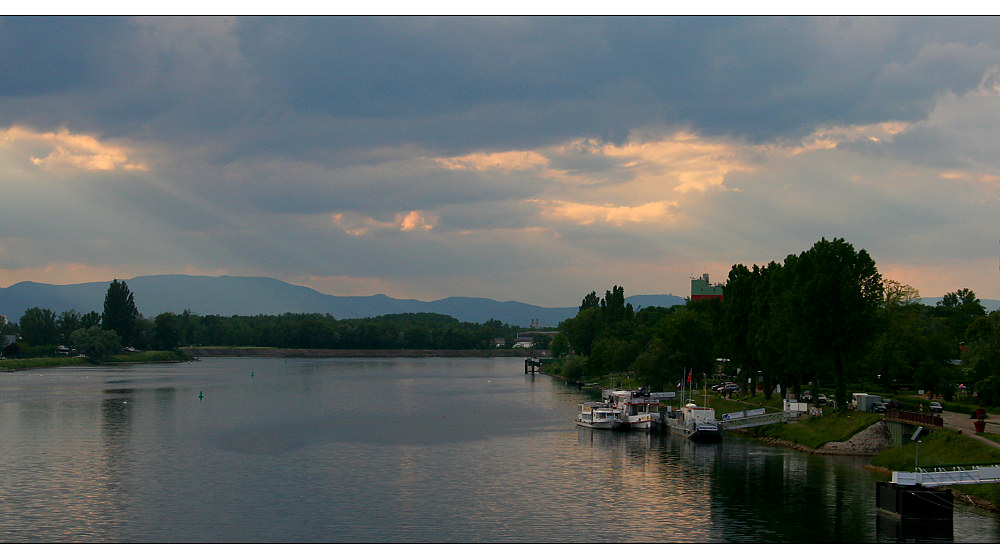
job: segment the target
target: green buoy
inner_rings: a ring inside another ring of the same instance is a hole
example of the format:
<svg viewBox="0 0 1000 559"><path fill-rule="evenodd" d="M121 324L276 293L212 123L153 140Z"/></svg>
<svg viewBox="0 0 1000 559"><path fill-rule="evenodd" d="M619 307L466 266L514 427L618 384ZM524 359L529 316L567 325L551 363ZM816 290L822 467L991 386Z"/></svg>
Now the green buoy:
<svg viewBox="0 0 1000 559"><path fill-rule="evenodd" d="M198 396L199 400L202 400L204 397L203 392L200 391Z"/></svg>

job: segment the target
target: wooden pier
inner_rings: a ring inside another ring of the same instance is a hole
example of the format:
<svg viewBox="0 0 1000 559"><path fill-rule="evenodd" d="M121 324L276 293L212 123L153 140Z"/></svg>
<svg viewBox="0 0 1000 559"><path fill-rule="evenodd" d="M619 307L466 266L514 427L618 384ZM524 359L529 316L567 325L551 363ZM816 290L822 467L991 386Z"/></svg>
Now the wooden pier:
<svg viewBox="0 0 1000 559"><path fill-rule="evenodd" d="M533 375L541 372L541 360L538 358L534 358L530 357L525 359L524 364L524 374L531 374Z"/></svg>

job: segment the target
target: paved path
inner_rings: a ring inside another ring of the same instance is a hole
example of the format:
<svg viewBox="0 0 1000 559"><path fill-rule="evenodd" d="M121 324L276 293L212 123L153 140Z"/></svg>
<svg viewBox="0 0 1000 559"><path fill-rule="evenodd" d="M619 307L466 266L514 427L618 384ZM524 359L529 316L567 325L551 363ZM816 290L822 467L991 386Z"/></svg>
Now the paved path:
<svg viewBox="0 0 1000 559"><path fill-rule="evenodd" d="M994 441L978 435L975 432L973 421L968 413L943 411L942 416L945 427L956 430L961 430L962 434L971 436L986 444L1000 449L1000 443ZM988 433L1000 434L1000 419L992 415L987 421L985 431Z"/></svg>

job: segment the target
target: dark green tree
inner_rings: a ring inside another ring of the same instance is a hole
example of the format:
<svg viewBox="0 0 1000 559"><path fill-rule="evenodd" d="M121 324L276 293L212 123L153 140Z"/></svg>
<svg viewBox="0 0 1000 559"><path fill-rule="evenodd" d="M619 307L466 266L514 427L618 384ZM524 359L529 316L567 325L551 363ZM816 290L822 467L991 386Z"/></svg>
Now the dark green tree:
<svg viewBox="0 0 1000 559"><path fill-rule="evenodd" d="M95 311L91 311L81 316L80 323L80 327L84 329L90 328L92 326L99 326L101 322L101 315Z"/></svg>
<svg viewBox="0 0 1000 559"><path fill-rule="evenodd" d="M600 298L597 296L596 291L592 291L591 293L585 296L580 305L579 310L581 312L589 308L596 308L600 306Z"/></svg>
<svg viewBox="0 0 1000 559"><path fill-rule="evenodd" d="M745 370L756 370L750 348L750 325L754 305L755 291L755 276L744 264L736 264L731 269L724 289L723 306L723 324L721 340L725 355L735 366Z"/></svg>
<svg viewBox="0 0 1000 559"><path fill-rule="evenodd" d="M50 346L58 344L59 332L55 313L51 310L32 307L25 311L19 322L21 338L25 344L33 346Z"/></svg>
<svg viewBox="0 0 1000 559"><path fill-rule="evenodd" d="M588 356L595 341L600 333L602 323L599 307L588 307L577 314L575 318L564 320L559 329L565 332L573 350L579 355Z"/></svg>
<svg viewBox="0 0 1000 559"><path fill-rule="evenodd" d="M61 343L68 344L70 335L76 330L82 327L82 316L75 310L61 312L56 321L57 328L59 332L59 340Z"/></svg>
<svg viewBox="0 0 1000 559"><path fill-rule="evenodd" d="M156 316L154 320L154 332L153 336L155 349L172 350L177 348L180 340L180 332L179 321L177 315L168 312Z"/></svg>
<svg viewBox="0 0 1000 559"><path fill-rule="evenodd" d="M861 356L876 327L876 313L883 298L883 283L874 261L865 250L856 251L850 243L838 238L829 241L824 238L799 256L794 266L794 300L800 318L792 323L803 330L802 340L817 359L817 365L832 365L836 398L839 407L847 408L847 364Z"/></svg>
<svg viewBox="0 0 1000 559"><path fill-rule="evenodd" d="M104 310L102 316L102 322L103 328L113 331L118 335L123 345L130 346L135 343L137 332L137 322L139 314L134 301L134 297L125 282L116 279L110 285L104 301Z"/></svg>
<svg viewBox="0 0 1000 559"><path fill-rule="evenodd" d="M962 362L970 369L969 379L982 404L993 406L1000 405L1000 311L995 311L988 316L977 318L969 327L967 333L969 342L963 354Z"/></svg>
<svg viewBox="0 0 1000 559"><path fill-rule="evenodd" d="M953 292L946 293L943 298L939 301L934 309L934 315L943 318L953 339L953 356L957 357L960 347L965 341L965 332L975 319L986 316L985 308L972 290L964 288Z"/></svg>
<svg viewBox="0 0 1000 559"><path fill-rule="evenodd" d="M550 350L553 356L553 357L560 358L569 354L569 342L568 338L564 332L559 332L552 340L550 346Z"/></svg>
<svg viewBox="0 0 1000 559"><path fill-rule="evenodd" d="M98 363L104 361L119 352L122 347L121 341L117 334L112 331L103 329L97 325L86 329L79 329L72 334L70 338L71 343L77 350L85 355L90 362Z"/></svg>

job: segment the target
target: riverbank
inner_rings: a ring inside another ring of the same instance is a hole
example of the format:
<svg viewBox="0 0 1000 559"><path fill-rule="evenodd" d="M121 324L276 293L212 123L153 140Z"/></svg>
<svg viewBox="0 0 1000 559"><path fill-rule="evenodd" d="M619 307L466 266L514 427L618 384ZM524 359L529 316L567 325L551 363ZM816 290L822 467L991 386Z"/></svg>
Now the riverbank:
<svg viewBox="0 0 1000 559"><path fill-rule="evenodd" d="M852 435L845 440L830 440L813 447L762 433L764 427L740 430L744 435L775 446L785 447L811 454L824 455L875 456L892 446L891 438L883 422L878 421Z"/></svg>
<svg viewBox="0 0 1000 559"><path fill-rule="evenodd" d="M372 358L393 357L410 358L433 357L447 357L451 358L470 357L490 358L495 357L545 357L549 352L527 349L452 350L442 349L304 349L253 347L185 347L180 350L194 358L211 357L260 357L283 358Z"/></svg>
<svg viewBox="0 0 1000 559"><path fill-rule="evenodd" d="M0 372L14 372L24 370L73 366L131 364L154 363L168 363L189 361L194 358L179 351L144 351L140 352L118 354L101 363L93 363L85 357L72 357L66 356L17 359L6 359L0 360Z"/></svg>

